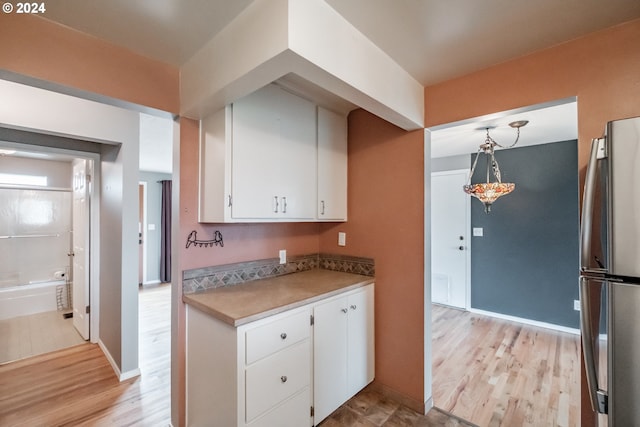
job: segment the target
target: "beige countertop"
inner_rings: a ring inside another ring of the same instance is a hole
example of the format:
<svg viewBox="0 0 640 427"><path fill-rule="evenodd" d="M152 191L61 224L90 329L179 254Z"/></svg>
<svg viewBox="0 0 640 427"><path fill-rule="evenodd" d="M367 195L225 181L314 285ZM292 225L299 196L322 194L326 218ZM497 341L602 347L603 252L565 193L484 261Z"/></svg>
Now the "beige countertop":
<svg viewBox="0 0 640 427"><path fill-rule="evenodd" d="M307 271L213 289L206 291L183 295L184 302L212 316L233 326L237 326L313 302L353 289L373 283L374 277L321 269L315 269Z"/></svg>

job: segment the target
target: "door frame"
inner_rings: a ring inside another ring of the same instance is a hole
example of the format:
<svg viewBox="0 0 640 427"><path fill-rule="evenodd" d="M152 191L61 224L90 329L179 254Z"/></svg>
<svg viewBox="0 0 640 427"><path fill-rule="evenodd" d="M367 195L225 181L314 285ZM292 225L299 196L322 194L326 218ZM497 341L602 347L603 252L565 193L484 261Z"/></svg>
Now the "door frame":
<svg viewBox="0 0 640 427"><path fill-rule="evenodd" d="M80 159L86 159L88 163L88 174L91 175L90 186L89 235L89 302L90 306L89 321L89 343L99 343L100 280L100 204L101 174L100 170L101 157L99 153L60 148L42 145L16 142L0 141L0 148L9 148L49 154L58 154Z"/></svg>
<svg viewBox="0 0 640 427"><path fill-rule="evenodd" d="M471 224L471 197L467 196L465 203L465 244L466 248L465 259L465 274L466 278L465 283L465 297L464 310L470 311L471 305L471 255L471 245L472 241ZM436 176L442 176L460 174L464 174L467 180L469 175L470 169L453 169L451 170L439 171L431 172L431 177ZM460 189L461 193L464 190ZM433 194L433 187L431 191ZM431 240L433 237L431 234ZM431 219L432 222L433 217Z"/></svg>
<svg viewBox="0 0 640 427"><path fill-rule="evenodd" d="M140 200L141 204L139 208L142 212L142 220L140 223L140 229L139 233L141 234L140 238L142 239L142 260L141 264L139 268L142 272L142 285L146 284L148 280L147 263L148 250L147 243L147 198L148 194L147 189L147 181L139 181L139 191L142 190L142 196Z"/></svg>

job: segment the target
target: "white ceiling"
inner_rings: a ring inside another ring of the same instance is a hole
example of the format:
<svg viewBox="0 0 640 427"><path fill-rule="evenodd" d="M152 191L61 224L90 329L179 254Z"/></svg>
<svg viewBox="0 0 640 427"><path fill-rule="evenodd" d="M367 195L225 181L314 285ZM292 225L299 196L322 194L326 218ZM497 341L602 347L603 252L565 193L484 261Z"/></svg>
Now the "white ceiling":
<svg viewBox="0 0 640 427"><path fill-rule="evenodd" d="M640 17L640 0L414 0L325 0L336 10L391 57L424 86L465 74L620 23ZM142 55L180 66L243 10L253 0L112 0L106 1L58 0L47 4L45 18L126 47Z"/></svg>
<svg viewBox="0 0 640 427"><path fill-rule="evenodd" d="M376 44L419 82L425 86L467 74L620 23L640 17L640 0L402 0L325 0L340 14ZM45 18L125 47L145 56L178 66L182 65L254 0L112 0L106 1L58 0L48 3ZM553 109L548 115L538 110L539 116L528 116L531 123L522 130L523 146L534 132L548 136L557 141L566 139L564 126L571 121L576 126L574 112L563 118ZM460 136L450 136L457 132L467 132L473 152L484 139L484 131L473 131L485 124L473 121L462 124L460 129L441 130L444 147L437 146L441 136L436 134L432 145L433 155L454 155L456 150L469 151L461 148L443 154L464 139ZM157 132L149 131L152 135L148 141L143 141L141 157L145 161L161 160L158 155L165 152L159 149L160 139ZM506 118L496 125L495 135L500 143L501 128L512 119ZM167 158L164 166L140 164L142 169L166 171ZM551 131L564 128L556 137Z"/></svg>
<svg viewBox="0 0 640 427"><path fill-rule="evenodd" d="M510 127L508 123L527 119L529 123L520 129L520 136L517 147L549 143L577 139L577 104L574 100L570 101L555 105L537 105L514 111L497 113L435 128L431 133L431 157L436 158L473 153L477 152L480 145L485 141L487 127L491 137L502 146L509 146L516 140L516 130Z"/></svg>

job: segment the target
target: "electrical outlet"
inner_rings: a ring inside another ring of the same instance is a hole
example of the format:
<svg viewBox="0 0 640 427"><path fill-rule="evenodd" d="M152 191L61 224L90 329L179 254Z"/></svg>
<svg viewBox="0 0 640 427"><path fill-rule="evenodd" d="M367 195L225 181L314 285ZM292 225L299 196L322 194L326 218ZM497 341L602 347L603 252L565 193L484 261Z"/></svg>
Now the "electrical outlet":
<svg viewBox="0 0 640 427"><path fill-rule="evenodd" d="M574 300L574 310L576 311L580 311L580 301L578 300Z"/></svg>
<svg viewBox="0 0 640 427"><path fill-rule="evenodd" d="M284 249L279 251L279 263L282 264L286 264L286 250Z"/></svg>

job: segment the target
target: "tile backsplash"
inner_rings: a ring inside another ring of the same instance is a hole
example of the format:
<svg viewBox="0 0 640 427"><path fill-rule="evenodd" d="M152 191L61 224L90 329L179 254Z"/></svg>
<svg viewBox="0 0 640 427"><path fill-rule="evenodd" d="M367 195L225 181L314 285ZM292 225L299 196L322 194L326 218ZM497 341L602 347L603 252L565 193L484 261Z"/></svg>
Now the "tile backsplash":
<svg viewBox="0 0 640 427"><path fill-rule="evenodd" d="M356 257L321 253L289 257L288 262L280 265L278 258L274 258L194 269L183 271L183 293L187 294L225 286L234 285L260 279L274 277L286 274L304 271L318 268L371 276L375 275L374 259L368 258Z"/></svg>

